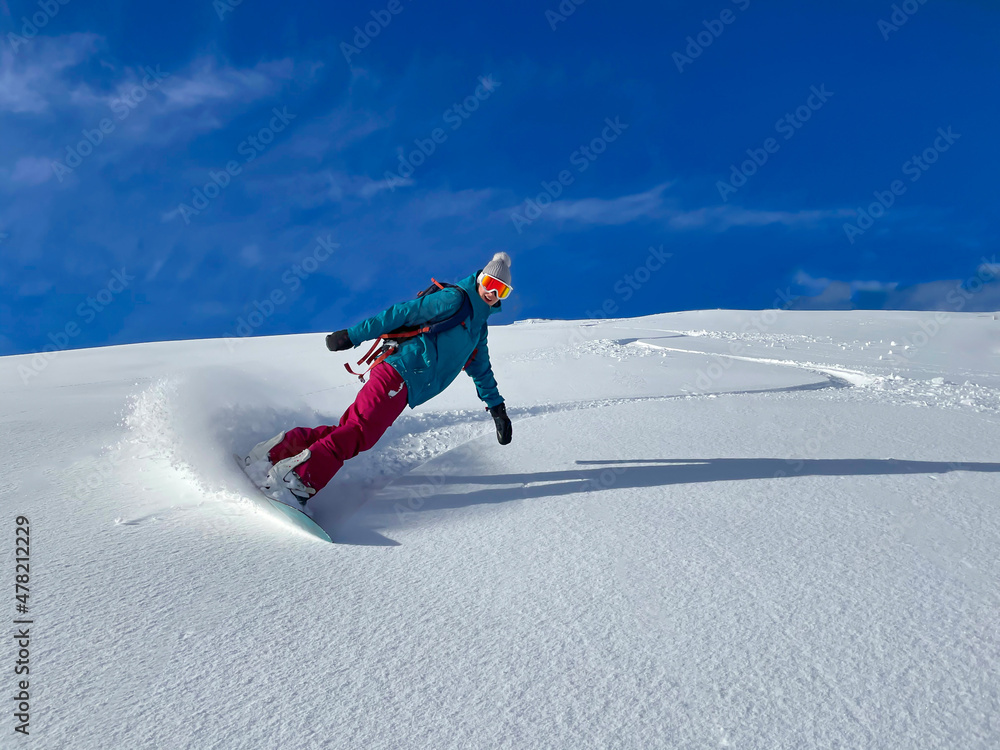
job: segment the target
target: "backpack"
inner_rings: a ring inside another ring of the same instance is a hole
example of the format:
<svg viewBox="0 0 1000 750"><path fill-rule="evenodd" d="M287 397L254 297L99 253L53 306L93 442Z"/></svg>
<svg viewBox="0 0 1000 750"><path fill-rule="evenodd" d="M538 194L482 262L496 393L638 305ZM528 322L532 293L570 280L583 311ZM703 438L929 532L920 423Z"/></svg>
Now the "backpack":
<svg viewBox="0 0 1000 750"><path fill-rule="evenodd" d="M432 278L432 284L418 294L417 299L446 288L458 289L462 294L463 301L458 311L451 317L433 324L418 326L403 326L381 336L380 338L388 340L407 338L427 333L436 335L459 325L466 326L465 322L472 314L472 305L467 292L462 287L448 283L442 283Z"/></svg>
<svg viewBox="0 0 1000 750"><path fill-rule="evenodd" d="M458 285L440 282L432 278L432 284L417 294L417 298L432 294L446 288L453 288L461 291L463 300L457 312L445 320L434 323L414 326L402 326L380 336L374 343L370 350L357 363L358 365L367 364L367 369L361 373L355 373L346 362L345 367L350 374L355 375L364 383L364 376L374 367L396 351L400 341L420 335L426 334L435 336L459 325L466 326L466 321L472 316L472 305L467 292ZM475 357L476 351L474 351L469 361Z"/></svg>

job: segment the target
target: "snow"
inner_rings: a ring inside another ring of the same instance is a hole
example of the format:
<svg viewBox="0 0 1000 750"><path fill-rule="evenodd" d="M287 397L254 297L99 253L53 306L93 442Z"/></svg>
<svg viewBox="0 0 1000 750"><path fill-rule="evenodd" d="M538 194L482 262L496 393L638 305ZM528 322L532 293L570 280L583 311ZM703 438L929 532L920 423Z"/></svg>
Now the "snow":
<svg viewBox="0 0 1000 750"><path fill-rule="evenodd" d="M31 357L0 357L0 430L6 463L0 495L9 534L18 514L31 522L31 741L37 748L470 747L994 748L1000 745L999 559L1000 325L991 314L952 314L934 331L934 313L739 311L717 310L602 321L532 320L490 330L491 357L514 427L512 444L498 446L491 420L464 375L441 396L403 415L374 449L353 459L313 502L316 519L339 543L316 542L258 509L230 456L287 427L335 422L360 385L317 335L157 343L61 352L25 383L20 376Z"/></svg>

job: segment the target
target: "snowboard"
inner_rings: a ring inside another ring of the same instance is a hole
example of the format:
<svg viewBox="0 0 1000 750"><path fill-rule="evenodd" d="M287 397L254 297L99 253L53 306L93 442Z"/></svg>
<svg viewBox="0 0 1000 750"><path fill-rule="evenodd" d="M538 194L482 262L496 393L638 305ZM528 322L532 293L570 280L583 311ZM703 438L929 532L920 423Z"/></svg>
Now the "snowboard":
<svg viewBox="0 0 1000 750"><path fill-rule="evenodd" d="M271 515L290 524L311 535L329 543L333 543L331 537L308 515L303 511L292 507L270 497L254 483L250 476L246 473L242 457L234 453L233 458L255 491L251 496L259 505L265 507Z"/></svg>

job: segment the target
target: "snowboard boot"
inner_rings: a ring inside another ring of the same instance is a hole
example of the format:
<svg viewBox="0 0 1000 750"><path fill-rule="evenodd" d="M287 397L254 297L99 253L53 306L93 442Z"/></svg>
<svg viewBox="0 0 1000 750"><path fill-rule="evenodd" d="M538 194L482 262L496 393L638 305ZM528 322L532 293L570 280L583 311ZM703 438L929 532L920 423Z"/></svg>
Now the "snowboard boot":
<svg viewBox="0 0 1000 750"><path fill-rule="evenodd" d="M301 479L295 469L311 457L311 450L307 449L296 455L282 460L273 465L268 473L265 488L269 494L273 491L276 499L306 512L306 504L308 500L316 491ZM289 496L295 501L294 505L289 500Z"/></svg>
<svg viewBox="0 0 1000 750"><path fill-rule="evenodd" d="M270 459L269 454L272 449L283 441L286 433L283 431L277 435L270 439L258 443L244 459L244 466L248 467L259 461L266 459L270 465Z"/></svg>

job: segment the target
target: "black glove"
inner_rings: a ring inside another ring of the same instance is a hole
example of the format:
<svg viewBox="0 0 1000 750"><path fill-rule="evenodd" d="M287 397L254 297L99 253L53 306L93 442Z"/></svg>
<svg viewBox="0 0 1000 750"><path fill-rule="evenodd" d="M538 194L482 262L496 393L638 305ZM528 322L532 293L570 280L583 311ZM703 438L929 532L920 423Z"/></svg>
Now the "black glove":
<svg viewBox="0 0 1000 750"><path fill-rule="evenodd" d="M498 441L501 445L505 445L511 442L512 434L512 423L507 415L504 402L494 407L490 407L489 412L495 421Z"/></svg>
<svg viewBox="0 0 1000 750"><path fill-rule="evenodd" d="M353 348L354 345L351 341L346 330L340 330L329 334L326 338L326 342L327 348L331 351L341 351Z"/></svg>

